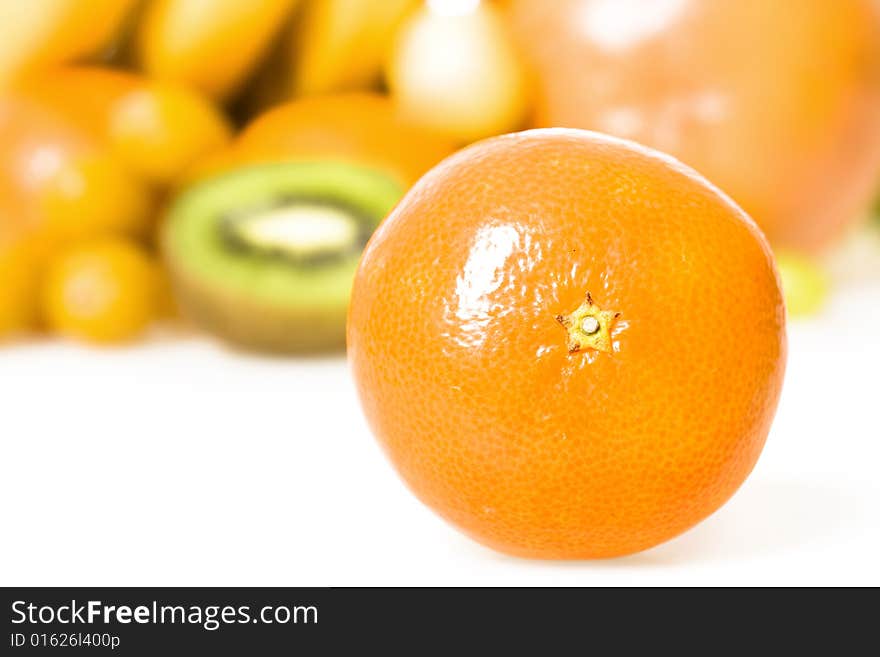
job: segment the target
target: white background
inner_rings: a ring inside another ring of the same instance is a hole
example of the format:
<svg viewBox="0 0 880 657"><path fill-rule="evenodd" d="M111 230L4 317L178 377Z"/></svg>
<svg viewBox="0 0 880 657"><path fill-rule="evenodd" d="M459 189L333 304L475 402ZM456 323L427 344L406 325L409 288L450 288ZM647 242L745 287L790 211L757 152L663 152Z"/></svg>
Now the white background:
<svg viewBox="0 0 880 657"><path fill-rule="evenodd" d="M777 420L757 469L732 501L707 521L672 542L636 556L610 561L573 563L531 562L498 555L464 538L417 502L399 481L364 425L344 359L276 360L233 353L203 337L167 337L131 349L95 350L54 341L0 349L0 585L423 585L880 584L880 315L880 284L852 285L840 290L820 317L791 324L788 373Z"/></svg>

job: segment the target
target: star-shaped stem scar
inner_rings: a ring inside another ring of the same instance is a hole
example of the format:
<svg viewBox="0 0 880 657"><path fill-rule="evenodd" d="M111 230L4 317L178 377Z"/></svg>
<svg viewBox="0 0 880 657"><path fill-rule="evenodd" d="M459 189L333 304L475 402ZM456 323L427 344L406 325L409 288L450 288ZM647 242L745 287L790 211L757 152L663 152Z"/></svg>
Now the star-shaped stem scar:
<svg viewBox="0 0 880 657"><path fill-rule="evenodd" d="M568 341L567 345L569 353L574 353L586 349L592 349L608 353L613 351L612 345L611 332L614 321L621 316L619 312L603 310L594 304L591 294L587 292L585 301L578 308L568 315L557 315L556 320L568 331Z"/></svg>

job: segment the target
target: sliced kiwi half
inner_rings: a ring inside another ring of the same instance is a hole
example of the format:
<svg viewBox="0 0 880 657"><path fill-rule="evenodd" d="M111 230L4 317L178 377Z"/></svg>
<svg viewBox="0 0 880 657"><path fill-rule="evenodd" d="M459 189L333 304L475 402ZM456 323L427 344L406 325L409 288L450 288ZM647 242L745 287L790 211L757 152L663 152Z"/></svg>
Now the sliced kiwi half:
<svg viewBox="0 0 880 657"><path fill-rule="evenodd" d="M354 273L362 250L374 230L404 192L396 181L375 170L341 162L297 162L244 167L198 184L184 191L171 205L162 231L162 247L182 310L198 324L229 341L248 348L289 353L323 351L344 347L345 317Z"/></svg>

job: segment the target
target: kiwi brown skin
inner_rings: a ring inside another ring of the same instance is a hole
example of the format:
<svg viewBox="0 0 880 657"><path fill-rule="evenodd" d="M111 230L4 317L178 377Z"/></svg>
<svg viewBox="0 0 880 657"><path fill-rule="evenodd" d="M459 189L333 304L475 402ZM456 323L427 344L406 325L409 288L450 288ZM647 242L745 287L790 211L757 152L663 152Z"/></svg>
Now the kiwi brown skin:
<svg viewBox="0 0 880 657"><path fill-rule="evenodd" d="M335 313L271 307L258 301L237 295L230 295L202 283L194 277L170 265L169 269L175 296L185 318L229 343L250 351L294 355L332 353L341 351L345 345L345 332L346 310Z"/></svg>
<svg viewBox="0 0 880 657"><path fill-rule="evenodd" d="M219 232L222 217L241 208L236 207L235 175L250 176L251 182L261 174L285 186L287 180L295 180L310 163L284 163L243 167L250 171L225 173L217 178L201 182L183 193L181 198L172 204L164 219L160 238L162 250L177 301L183 315L195 324L231 344L247 350L277 354L301 355L339 352L345 348L345 326L348 303L347 295L342 299L338 285L333 289L334 303L301 303L285 299L281 302L242 288L225 284L222 267L212 263L209 276L193 265L191 236L185 242L180 239L180 223L188 221L187 208L210 186L230 184L229 201L217 215L216 221ZM319 163L332 175L339 175L339 198L326 197L327 202L343 208L350 205L353 186L361 186L361 196L372 197L367 201L361 200L361 204L370 206L374 228L402 195L403 189L388 176L369 170L358 171L351 165ZM297 264L301 268L341 266L353 270L360 255L359 251L346 255L342 265L331 263ZM262 255L241 256L231 245L221 258L249 257L257 260L257 267L264 260ZM217 243L210 247L213 260L221 242L218 236ZM316 200L313 191L305 194L303 202ZM324 294L320 286L310 291L312 296ZM290 190L280 189L280 196L289 198ZM363 190L374 184L371 176L375 176L375 192ZM292 298L296 298L296 285L290 290Z"/></svg>

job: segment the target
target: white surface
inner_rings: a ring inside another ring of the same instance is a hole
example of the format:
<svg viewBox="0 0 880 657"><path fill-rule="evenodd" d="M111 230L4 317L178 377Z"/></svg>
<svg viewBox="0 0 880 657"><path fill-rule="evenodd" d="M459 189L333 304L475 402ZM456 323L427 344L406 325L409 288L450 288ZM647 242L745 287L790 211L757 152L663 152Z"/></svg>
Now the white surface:
<svg viewBox="0 0 880 657"><path fill-rule="evenodd" d="M670 543L631 558L591 563L542 563L502 557L469 541L425 509L404 489L366 429L343 360L282 361L237 355L202 339L170 340L120 351L96 351L57 342L0 349L0 585L423 585L880 584L880 386L880 288L841 291L821 318L791 325L789 366L782 402L769 442L754 473L733 500L706 522Z"/></svg>

